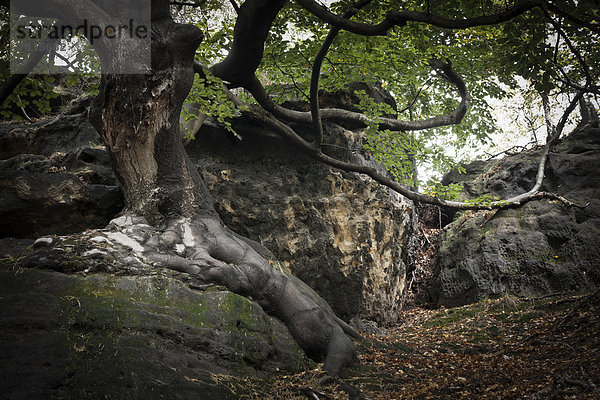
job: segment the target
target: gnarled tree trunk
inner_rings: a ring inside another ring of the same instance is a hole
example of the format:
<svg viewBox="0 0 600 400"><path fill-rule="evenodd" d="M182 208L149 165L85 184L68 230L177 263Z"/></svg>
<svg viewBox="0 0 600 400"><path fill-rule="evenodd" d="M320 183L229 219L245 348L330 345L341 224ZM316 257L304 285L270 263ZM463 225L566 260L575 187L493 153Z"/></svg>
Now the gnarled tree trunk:
<svg viewBox="0 0 600 400"><path fill-rule="evenodd" d="M231 291L251 297L285 323L296 340L311 358L325 362L325 369L331 374L337 374L340 368L352 362L355 357L354 347L344 332L355 333L345 323L337 318L327 303L302 282L274 268L259 254L261 246L237 235L224 226L213 207L213 201L198 172L185 153L179 131L179 116L183 102L192 84L193 76L193 54L203 36L194 26L175 24L169 16L168 1L163 1L152 10L152 73L148 75L104 75L92 120L102 135L110 154L126 200L125 213L130 216L129 224L150 223L157 228L157 233L140 242L141 256L159 265L185 272L202 281L225 285Z"/></svg>

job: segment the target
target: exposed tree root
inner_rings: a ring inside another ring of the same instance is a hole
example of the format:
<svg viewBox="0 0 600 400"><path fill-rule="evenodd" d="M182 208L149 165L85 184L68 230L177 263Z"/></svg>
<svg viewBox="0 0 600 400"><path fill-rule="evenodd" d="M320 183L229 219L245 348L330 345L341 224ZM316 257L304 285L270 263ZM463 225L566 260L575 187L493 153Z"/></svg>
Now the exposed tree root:
<svg viewBox="0 0 600 400"><path fill-rule="evenodd" d="M328 304L308 286L298 279L273 267L259 253L261 245L256 243L250 245L248 239L243 239L224 226L220 220L211 216L197 216L192 218L176 218L165 223L158 233L146 235L127 235L140 245L137 252L147 260L164 267L190 274L197 284L212 283L223 285L233 292L249 297L286 324L292 335L309 357L324 364L324 368L331 376L336 376L340 369L352 363L357 358L354 346L344 332L356 337L361 337L354 330L336 316ZM136 227L149 231L145 218L126 216L113 221L113 225L119 226L125 234L135 231ZM269 251L264 249L263 254Z"/></svg>

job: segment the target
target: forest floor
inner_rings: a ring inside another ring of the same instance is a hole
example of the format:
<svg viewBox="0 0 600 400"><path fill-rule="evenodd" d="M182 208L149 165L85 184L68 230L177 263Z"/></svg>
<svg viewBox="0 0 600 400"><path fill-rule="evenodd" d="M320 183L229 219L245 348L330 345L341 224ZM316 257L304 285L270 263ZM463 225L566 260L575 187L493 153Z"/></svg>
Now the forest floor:
<svg viewBox="0 0 600 400"><path fill-rule="evenodd" d="M378 335L364 335L364 341L358 345L360 362L342 374L341 382L325 378L325 374L315 364L315 369L295 375L284 375L274 378L272 382L244 382L247 393L239 398L284 399L553 399L600 399L600 291L585 295L567 295L536 299L523 299L508 297L457 308L432 310L415 308L404 311L401 317L401 324Z"/></svg>

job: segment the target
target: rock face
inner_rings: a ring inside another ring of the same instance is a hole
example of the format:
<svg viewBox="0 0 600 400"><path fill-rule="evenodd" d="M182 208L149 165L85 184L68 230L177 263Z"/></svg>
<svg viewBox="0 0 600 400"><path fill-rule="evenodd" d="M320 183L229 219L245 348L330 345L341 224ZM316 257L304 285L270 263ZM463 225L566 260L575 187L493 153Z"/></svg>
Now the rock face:
<svg viewBox="0 0 600 400"><path fill-rule="evenodd" d="M61 115L30 124L18 123L0 123L0 237L32 238L47 234L63 234L81 231L89 228L104 227L123 207L122 196L113 174L107 154L101 145L99 136L88 120L87 109L90 99L84 98L75 102Z"/></svg>
<svg viewBox="0 0 600 400"><path fill-rule="evenodd" d="M87 112L80 112L75 114L65 113L53 118L30 124L10 123L0 124L0 159L7 159L20 154L35 154L49 156L56 152L62 152L73 147L100 143L98 134L88 120ZM79 107L67 111L82 111Z"/></svg>
<svg viewBox="0 0 600 400"><path fill-rule="evenodd" d="M121 192L115 181L106 152L101 148L79 147L67 153L55 153L52 157L36 154L22 154L0 162L0 237L34 237L46 234L62 234L80 231L90 228L105 226L112 217L122 209L123 205Z"/></svg>
<svg viewBox="0 0 600 400"><path fill-rule="evenodd" d="M0 366L1 397L9 399L85 398L178 399L200 398L217 400L242 398L245 393L244 379L258 379L277 372L295 372L306 367L306 359L283 323L265 314L255 302L216 287L206 290L192 290L184 282L187 276L147 265L129 254L128 249L107 238L108 233L89 231L83 235L37 240L33 250L25 250L18 262L4 258L0 266L0 321L2 362Z"/></svg>
<svg viewBox="0 0 600 400"><path fill-rule="evenodd" d="M234 126L243 140L232 139L222 130L209 126L203 127L196 139L188 145L188 153L196 160L216 202L217 209L226 224L236 232L259 242L266 246L283 266L308 284L326 299L340 317L347 320L356 316L386 324L396 323L396 312L405 283L406 263L410 255L410 241L413 230L412 204L378 185L355 174L342 172L311 160L268 131L248 124L239 123ZM360 156L358 135L339 126L330 125L327 130L327 148L339 152L335 155L359 163L369 162ZM340 151L340 147L350 147L352 152L345 154Z"/></svg>
<svg viewBox="0 0 600 400"><path fill-rule="evenodd" d="M437 276L433 296L439 304L454 306L473 302L486 297L497 297L507 293L523 296L533 296L589 288L600 285L600 196L600 128L587 128L572 133L554 148L549 157L543 189L560 194L579 204L590 203L584 208L570 208L553 201L535 201L518 208L496 212L486 211L462 213L447 227L442 236L436 270ZM534 185L539 149L487 163L478 162L466 168L474 174L466 176L453 173L446 177L446 183L463 181L469 197L476 197L486 193L505 198L527 191Z"/></svg>

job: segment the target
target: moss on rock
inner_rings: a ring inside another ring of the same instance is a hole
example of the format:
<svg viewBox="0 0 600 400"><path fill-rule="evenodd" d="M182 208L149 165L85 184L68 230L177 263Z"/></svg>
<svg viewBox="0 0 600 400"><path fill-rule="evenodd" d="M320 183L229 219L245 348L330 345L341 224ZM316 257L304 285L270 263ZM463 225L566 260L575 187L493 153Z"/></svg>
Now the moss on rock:
<svg viewBox="0 0 600 400"><path fill-rule="evenodd" d="M0 313L1 349L4 360L0 374L5 395L11 398L111 398L116 399L191 398L216 399L239 398L245 389L243 384L235 385L247 377L258 379L279 371L297 371L305 366L305 357L283 324L264 313L258 305L242 297L226 291L199 292L190 289L182 282L159 272L153 276L116 276L108 274L68 275L54 271L2 268L0 272ZM222 385L223 377L228 377L228 385Z"/></svg>

